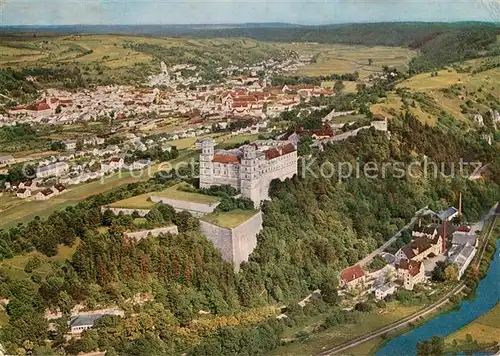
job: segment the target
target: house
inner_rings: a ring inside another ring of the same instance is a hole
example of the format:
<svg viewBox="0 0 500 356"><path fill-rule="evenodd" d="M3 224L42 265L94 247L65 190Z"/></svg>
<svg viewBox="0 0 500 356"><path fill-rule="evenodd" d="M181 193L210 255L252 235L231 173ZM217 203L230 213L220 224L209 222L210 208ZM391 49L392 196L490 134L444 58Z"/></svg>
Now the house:
<svg viewBox="0 0 500 356"><path fill-rule="evenodd" d="M415 238L426 237L431 239L435 238L438 233L438 224L430 224L432 225L424 226L420 226L414 227L412 233L412 237Z"/></svg>
<svg viewBox="0 0 500 356"><path fill-rule="evenodd" d="M79 334L86 330L90 329L94 326L95 322L104 316L106 314L92 314L88 315L83 315L77 316L71 319L69 323L69 326L72 334Z"/></svg>
<svg viewBox="0 0 500 356"><path fill-rule="evenodd" d="M75 150L76 148L76 144L77 144L76 140L65 140L67 141L63 141L66 150Z"/></svg>
<svg viewBox="0 0 500 356"><path fill-rule="evenodd" d="M142 159L132 163L131 168L133 170L141 170L147 167L151 166L151 160Z"/></svg>
<svg viewBox="0 0 500 356"><path fill-rule="evenodd" d="M409 290L413 290L414 285L423 282L425 279L425 270L423 266L422 262L418 262L413 260L408 260L404 259L395 265L396 269L396 277L401 280L405 289Z"/></svg>
<svg viewBox="0 0 500 356"><path fill-rule="evenodd" d="M426 236L419 237L414 240L397 251L395 255L396 259L396 263L398 263L402 260L408 260L421 261L431 255L439 255L444 252L443 248L442 237L440 234L435 234L434 237L430 238Z"/></svg>
<svg viewBox="0 0 500 356"><path fill-rule="evenodd" d="M470 231L470 228L465 226L460 226L457 231L455 231L452 235L452 245L464 245L468 244L472 246L477 247L478 241L476 234L474 232Z"/></svg>
<svg viewBox="0 0 500 356"><path fill-rule="evenodd" d="M8 164L14 161L14 157L9 155L10 156L0 156L0 165Z"/></svg>
<svg viewBox="0 0 500 356"><path fill-rule="evenodd" d="M392 283L387 283L376 289L375 290L375 298L379 300L385 299L388 295L393 295L396 290L395 285Z"/></svg>
<svg viewBox="0 0 500 356"><path fill-rule="evenodd" d="M114 170L119 169L123 166L124 162L123 158L119 157L112 157L110 160L101 162L101 170L105 172L113 171Z"/></svg>
<svg viewBox="0 0 500 356"><path fill-rule="evenodd" d="M26 180L28 181L22 182L20 183L18 187L21 188L32 189L36 189L36 183L31 180Z"/></svg>
<svg viewBox="0 0 500 356"><path fill-rule="evenodd" d="M69 166L67 163L63 162L56 162L58 163L50 164L45 166L39 167L36 171L36 177L39 178L44 178L52 176L57 176L67 172L69 170Z"/></svg>
<svg viewBox="0 0 500 356"><path fill-rule="evenodd" d="M54 191L55 195L56 195L60 194L66 190L67 189L63 186L65 185L60 184L56 184L52 189Z"/></svg>
<svg viewBox="0 0 500 356"><path fill-rule="evenodd" d="M31 196L31 189L21 188L17 190L16 195L19 198L23 199Z"/></svg>
<svg viewBox="0 0 500 356"><path fill-rule="evenodd" d="M166 143L163 143L161 146L161 151L164 152L171 152L172 150L172 146Z"/></svg>
<svg viewBox="0 0 500 356"><path fill-rule="evenodd" d="M346 269L341 272L340 279L340 284L348 289L353 288L364 285L366 280L366 276L361 266L357 264Z"/></svg>
<svg viewBox="0 0 500 356"><path fill-rule="evenodd" d="M451 207L446 210L442 211L438 213L433 216L433 222L436 223L442 223L445 221L451 221L456 217L460 214L459 213L457 209L453 207Z"/></svg>
<svg viewBox="0 0 500 356"><path fill-rule="evenodd" d="M476 248L472 245L467 242L465 245L455 245L450 251L450 256L448 259L448 261L456 266L458 271L458 275L457 279L460 280L469 265L474 257L476 252Z"/></svg>
<svg viewBox="0 0 500 356"><path fill-rule="evenodd" d="M40 191L35 195L35 199L41 201L48 200L54 196L55 194L55 193L51 188L47 188Z"/></svg>

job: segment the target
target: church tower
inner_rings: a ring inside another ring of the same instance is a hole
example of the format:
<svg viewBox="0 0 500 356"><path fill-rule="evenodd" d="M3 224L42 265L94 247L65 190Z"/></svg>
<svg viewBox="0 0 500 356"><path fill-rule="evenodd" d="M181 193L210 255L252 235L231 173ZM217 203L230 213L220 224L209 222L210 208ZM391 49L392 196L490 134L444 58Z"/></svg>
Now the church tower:
<svg viewBox="0 0 500 356"><path fill-rule="evenodd" d="M241 190L242 196L246 197L252 200L257 208L259 205L261 200L260 197L260 173L256 147L252 145L247 145L243 150L243 156L241 160L240 176L241 186Z"/></svg>
<svg viewBox="0 0 500 356"><path fill-rule="evenodd" d="M213 164L215 141L211 138L204 138L201 143L200 166L200 188L210 188L213 184L212 185L213 168Z"/></svg>

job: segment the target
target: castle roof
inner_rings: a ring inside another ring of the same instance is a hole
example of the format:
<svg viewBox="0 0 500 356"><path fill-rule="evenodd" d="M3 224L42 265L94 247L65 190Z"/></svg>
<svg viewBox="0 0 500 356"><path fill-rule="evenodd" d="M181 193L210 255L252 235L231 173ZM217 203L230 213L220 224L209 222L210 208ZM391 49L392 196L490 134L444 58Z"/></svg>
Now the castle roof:
<svg viewBox="0 0 500 356"><path fill-rule="evenodd" d="M232 154L215 154L212 161L217 163L232 164L239 164L241 163L241 159L238 155Z"/></svg>

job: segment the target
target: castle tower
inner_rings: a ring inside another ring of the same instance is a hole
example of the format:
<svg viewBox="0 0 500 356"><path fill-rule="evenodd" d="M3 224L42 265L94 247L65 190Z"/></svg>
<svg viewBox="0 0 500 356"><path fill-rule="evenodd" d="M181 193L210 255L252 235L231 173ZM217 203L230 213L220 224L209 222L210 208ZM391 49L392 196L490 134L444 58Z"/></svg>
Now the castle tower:
<svg viewBox="0 0 500 356"><path fill-rule="evenodd" d="M252 200L257 207L260 203L260 174L256 146L250 145L244 148L243 152L243 156L241 160L240 176L241 186L241 194L246 197Z"/></svg>
<svg viewBox="0 0 500 356"><path fill-rule="evenodd" d="M214 151L215 143L212 138L206 138L201 141L200 167L200 188L209 188L212 186L213 166Z"/></svg>

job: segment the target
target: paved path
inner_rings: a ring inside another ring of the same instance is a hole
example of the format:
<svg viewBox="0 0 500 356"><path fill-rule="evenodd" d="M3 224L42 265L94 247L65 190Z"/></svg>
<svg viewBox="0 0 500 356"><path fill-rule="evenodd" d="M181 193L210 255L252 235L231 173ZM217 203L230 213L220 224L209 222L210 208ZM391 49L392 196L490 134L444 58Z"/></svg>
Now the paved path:
<svg viewBox="0 0 500 356"><path fill-rule="evenodd" d="M400 236L403 231L407 229L414 224L414 222L418 219L418 215L422 212L428 209L428 206L425 207L417 211L411 221L401 229L390 239L377 249L372 252L364 258L357 263L361 265L362 266L364 266L370 263L376 255L378 255L395 242L398 237Z"/></svg>

